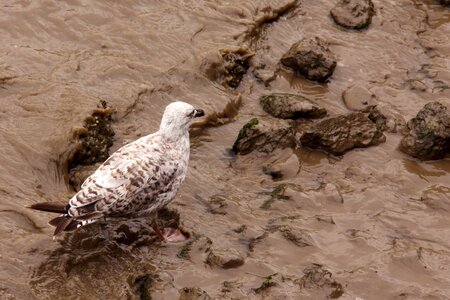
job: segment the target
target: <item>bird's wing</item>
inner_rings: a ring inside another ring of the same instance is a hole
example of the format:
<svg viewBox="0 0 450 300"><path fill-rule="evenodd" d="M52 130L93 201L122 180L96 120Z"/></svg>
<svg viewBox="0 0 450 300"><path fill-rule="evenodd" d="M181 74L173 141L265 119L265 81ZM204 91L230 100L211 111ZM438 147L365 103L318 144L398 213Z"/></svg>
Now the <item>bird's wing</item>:
<svg viewBox="0 0 450 300"><path fill-rule="evenodd" d="M173 179L171 175L176 173L178 165L168 160L166 151L150 151L150 153L137 153L140 151L133 151L131 147L124 147L115 153L92 174L83 184L81 189L70 201L71 207L77 208L79 217L85 214L97 212L101 213L101 211L119 199L131 199L145 188L162 189L169 184ZM78 209L83 207L87 209Z"/></svg>

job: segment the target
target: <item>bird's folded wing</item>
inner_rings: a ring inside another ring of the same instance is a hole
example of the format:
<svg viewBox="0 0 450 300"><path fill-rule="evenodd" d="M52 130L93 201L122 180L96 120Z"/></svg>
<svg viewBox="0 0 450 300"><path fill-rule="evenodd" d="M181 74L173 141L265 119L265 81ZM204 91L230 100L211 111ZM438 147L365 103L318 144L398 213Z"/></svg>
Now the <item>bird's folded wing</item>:
<svg viewBox="0 0 450 300"><path fill-rule="evenodd" d="M117 159L112 157L95 171L83 184L81 189L70 201L71 207L82 207L100 201L104 202L102 206L108 205L119 199L125 199L130 198L137 194L149 185L152 178L160 178L161 168L155 164L156 157L151 158L147 157L140 157L134 156Z"/></svg>

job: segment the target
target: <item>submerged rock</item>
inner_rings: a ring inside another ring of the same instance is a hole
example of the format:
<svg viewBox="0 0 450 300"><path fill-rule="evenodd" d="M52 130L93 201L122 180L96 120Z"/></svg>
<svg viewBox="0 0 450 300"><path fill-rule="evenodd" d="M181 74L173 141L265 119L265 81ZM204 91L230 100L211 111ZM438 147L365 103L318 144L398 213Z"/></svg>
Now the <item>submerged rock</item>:
<svg viewBox="0 0 450 300"><path fill-rule="evenodd" d="M311 148L317 148L336 155L340 155L354 148L362 147L366 147L379 144L385 142L385 137L382 131L364 113L349 113L351 114L329 118L318 123L305 130L300 137L300 141L303 146L307 146Z"/></svg>
<svg viewBox="0 0 450 300"><path fill-rule="evenodd" d="M205 291L197 287L184 287L178 291L179 293L179 300L207 300L212 299Z"/></svg>
<svg viewBox="0 0 450 300"><path fill-rule="evenodd" d="M84 165L73 167L75 168L70 169L69 174L69 183L73 188L75 191L79 191L81 188L82 183L91 175L95 172L95 170L102 164L100 163L96 163L96 164L85 166Z"/></svg>
<svg viewBox="0 0 450 300"><path fill-rule="evenodd" d="M292 69L297 73L311 80L322 82L329 78L333 73L337 63L335 57L328 48L327 43L317 37L313 38L306 38L292 45L288 52L284 54L280 61L283 65Z"/></svg>
<svg viewBox="0 0 450 300"><path fill-rule="evenodd" d="M232 268L236 268L244 264L244 258L239 251L232 248L228 249L212 249L209 254L206 261L210 265L214 265L226 269Z"/></svg>
<svg viewBox="0 0 450 300"><path fill-rule="evenodd" d="M386 131L394 133L405 128L406 124L403 118L400 113L396 112L395 110L384 105L373 106L369 107L362 112L367 113L368 118L374 122L381 131Z"/></svg>
<svg viewBox="0 0 450 300"><path fill-rule="evenodd" d="M357 29L361 29L366 27L371 24L372 17L375 13L373 4L371 0L339 0L336 4L331 10L330 13L332 17L337 24L347 28Z"/></svg>
<svg viewBox="0 0 450 300"><path fill-rule="evenodd" d="M279 225L281 226L276 226L277 230L281 233L284 238L293 243L299 247L302 247L313 246L314 244L313 240L310 235L307 231L299 228L287 225Z"/></svg>
<svg viewBox="0 0 450 300"><path fill-rule="evenodd" d="M226 81L229 86L233 88L237 88L247 71L250 66L249 59L255 54L244 48L239 48L235 50L225 49L221 51L224 62L224 66L227 74Z"/></svg>
<svg viewBox="0 0 450 300"><path fill-rule="evenodd" d="M208 52L203 58L200 67L208 78L213 81L217 81L223 84L225 84L233 88L237 88L250 66L250 59L254 54L254 53L244 48L238 48L234 49L221 49L220 51Z"/></svg>
<svg viewBox="0 0 450 300"><path fill-rule="evenodd" d="M344 293L344 289L342 284L333 279L332 273L325 268L319 264L313 264L303 270L304 275L299 279L295 282L303 289L319 289L323 290L327 292L327 298L332 298L332 299L341 297Z"/></svg>
<svg viewBox="0 0 450 300"><path fill-rule="evenodd" d="M150 291L150 289L154 282L153 276L149 274L145 274L135 278L134 282L135 288L140 300L150 300L152 299Z"/></svg>
<svg viewBox="0 0 450 300"><path fill-rule="evenodd" d="M294 130L290 122L283 120L274 119L269 122L261 119L253 118L246 124L243 127L240 131L236 140L232 148L235 153L245 155L255 150L266 153L269 153L273 151L277 148L283 148L292 147L295 145Z"/></svg>
<svg viewBox="0 0 450 300"><path fill-rule="evenodd" d="M262 107L265 111L275 117L285 119L312 118L320 118L326 116L327 112L326 109L319 106L309 99L299 95L284 93L276 93L268 95L261 96L259 100Z"/></svg>
<svg viewBox="0 0 450 300"><path fill-rule="evenodd" d="M450 153L450 113L445 106L438 102L430 102L425 105L418 113L416 117L412 118L407 124L407 131L400 144L400 150L407 154L422 160L439 159L443 158Z"/></svg>
<svg viewBox="0 0 450 300"><path fill-rule="evenodd" d="M367 107L378 105L374 95L365 88L361 86L355 85L350 87L342 93L342 98L344 103L348 109L356 111L360 111L369 108Z"/></svg>

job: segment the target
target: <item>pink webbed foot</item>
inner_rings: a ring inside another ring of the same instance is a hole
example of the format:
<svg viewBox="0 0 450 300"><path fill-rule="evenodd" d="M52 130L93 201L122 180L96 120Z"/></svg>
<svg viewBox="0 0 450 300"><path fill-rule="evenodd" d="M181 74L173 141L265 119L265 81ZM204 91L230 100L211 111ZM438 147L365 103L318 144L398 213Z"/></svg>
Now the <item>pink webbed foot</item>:
<svg viewBox="0 0 450 300"><path fill-rule="evenodd" d="M173 228L166 228L164 229L164 233L163 235L166 242L182 242L186 240L187 240L187 238L181 231L181 230Z"/></svg>

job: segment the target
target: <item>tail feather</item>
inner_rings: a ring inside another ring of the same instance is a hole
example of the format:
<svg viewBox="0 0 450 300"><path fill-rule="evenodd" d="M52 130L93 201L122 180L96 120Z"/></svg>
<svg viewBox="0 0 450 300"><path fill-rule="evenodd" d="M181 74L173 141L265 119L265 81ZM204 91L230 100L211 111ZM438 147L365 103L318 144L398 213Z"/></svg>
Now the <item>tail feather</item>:
<svg viewBox="0 0 450 300"><path fill-rule="evenodd" d="M54 234L55 237L57 235L64 231L72 231L78 228L81 223L81 222L67 215L63 215L52 219L47 223L50 225L56 227Z"/></svg>
<svg viewBox="0 0 450 300"><path fill-rule="evenodd" d="M56 227L53 235L56 236L60 234L62 232L72 223L73 219L73 218L67 215L63 216L61 216L54 219L49 222L56 224Z"/></svg>
<svg viewBox="0 0 450 300"><path fill-rule="evenodd" d="M37 203L26 206L28 208L43 211L57 213L66 214L70 206L66 203L62 202L40 202L42 203Z"/></svg>

